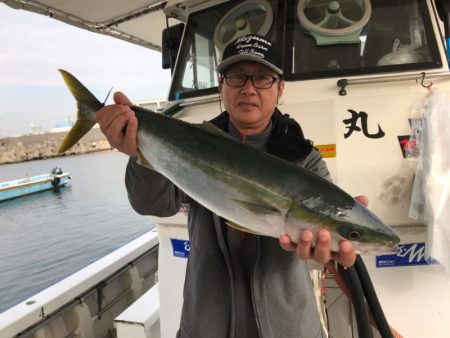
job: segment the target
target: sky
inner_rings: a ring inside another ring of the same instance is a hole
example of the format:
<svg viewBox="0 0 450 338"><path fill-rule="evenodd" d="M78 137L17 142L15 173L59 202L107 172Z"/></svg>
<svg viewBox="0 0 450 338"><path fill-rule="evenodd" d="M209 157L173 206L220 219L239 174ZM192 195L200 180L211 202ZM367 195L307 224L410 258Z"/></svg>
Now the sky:
<svg viewBox="0 0 450 338"><path fill-rule="evenodd" d="M79 79L102 103L112 86L114 91L122 91L133 101L157 99L166 99L170 83L170 70L163 70L161 66L161 53L111 37L83 30L44 16L22 10L14 10L0 2L0 138L31 133L31 124L38 125L45 131L69 120L74 121L76 116L76 107L75 102L59 74L58 69L65 69ZM111 96L107 102L112 103Z"/></svg>

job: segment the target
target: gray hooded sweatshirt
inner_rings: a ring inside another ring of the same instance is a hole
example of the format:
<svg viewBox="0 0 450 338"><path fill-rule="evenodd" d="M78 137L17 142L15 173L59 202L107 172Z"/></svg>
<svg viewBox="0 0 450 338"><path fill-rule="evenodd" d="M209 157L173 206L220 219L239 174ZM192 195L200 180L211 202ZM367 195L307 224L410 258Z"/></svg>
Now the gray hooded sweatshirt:
<svg viewBox="0 0 450 338"><path fill-rule="evenodd" d="M231 231L218 216L191 199L161 174L138 165L135 158L130 158L125 179L129 200L134 209L140 214L164 217L176 214L184 202L189 205L188 226L190 245L190 251L187 266L183 297L183 306L179 331L177 337L184 338L324 338L307 265L292 252L287 252L280 247L278 239L269 237L245 234ZM329 173L319 151L311 149L294 162L328 179ZM278 119L261 135L244 140L256 148L266 152L268 139L274 134L273 128L279 128L280 122L294 121L278 113ZM217 124L236 138L242 137L227 120L226 126ZM288 132L288 128L282 128L284 132Z"/></svg>

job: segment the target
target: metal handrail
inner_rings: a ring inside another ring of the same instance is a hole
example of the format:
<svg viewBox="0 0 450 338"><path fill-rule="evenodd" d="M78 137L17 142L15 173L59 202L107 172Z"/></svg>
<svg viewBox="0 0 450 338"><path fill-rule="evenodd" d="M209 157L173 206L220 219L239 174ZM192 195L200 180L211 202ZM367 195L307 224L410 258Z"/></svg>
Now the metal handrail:
<svg viewBox="0 0 450 338"><path fill-rule="evenodd" d="M450 72L430 73L422 72L418 74L381 76L368 78L342 79L337 81L337 85L340 89L339 90L339 95L344 96L347 94L345 87L351 85L373 84L380 83L398 82L411 80L420 81L420 83L423 87L430 88L433 83L431 80L430 84L424 84L425 78L429 79L446 78L450 78Z"/></svg>

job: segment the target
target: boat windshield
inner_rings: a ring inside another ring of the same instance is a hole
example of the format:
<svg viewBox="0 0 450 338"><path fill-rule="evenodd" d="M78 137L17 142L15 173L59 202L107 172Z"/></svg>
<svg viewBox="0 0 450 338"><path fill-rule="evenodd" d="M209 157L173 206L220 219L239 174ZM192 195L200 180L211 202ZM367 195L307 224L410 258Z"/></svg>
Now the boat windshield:
<svg viewBox="0 0 450 338"><path fill-rule="evenodd" d="M217 93L217 77L215 69L225 45L239 36L251 33L255 33L266 36L284 46L284 76L287 81L336 77L440 68L442 64L437 46L436 35L433 30L429 11L425 0L298 0L294 1L266 0L252 0L243 2L229 1L193 14L189 16L169 96L170 101Z"/></svg>

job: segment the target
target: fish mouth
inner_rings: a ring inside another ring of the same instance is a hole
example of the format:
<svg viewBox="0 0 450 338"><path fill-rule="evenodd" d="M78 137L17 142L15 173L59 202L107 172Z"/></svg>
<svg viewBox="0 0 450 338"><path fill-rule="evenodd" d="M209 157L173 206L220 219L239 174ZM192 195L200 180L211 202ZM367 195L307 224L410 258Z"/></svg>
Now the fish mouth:
<svg viewBox="0 0 450 338"><path fill-rule="evenodd" d="M357 250L359 254L367 254L386 255L390 255L397 254L400 250L399 246L396 244L377 244L363 243L359 243L357 247Z"/></svg>

